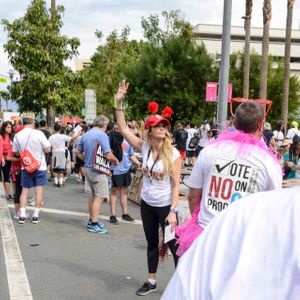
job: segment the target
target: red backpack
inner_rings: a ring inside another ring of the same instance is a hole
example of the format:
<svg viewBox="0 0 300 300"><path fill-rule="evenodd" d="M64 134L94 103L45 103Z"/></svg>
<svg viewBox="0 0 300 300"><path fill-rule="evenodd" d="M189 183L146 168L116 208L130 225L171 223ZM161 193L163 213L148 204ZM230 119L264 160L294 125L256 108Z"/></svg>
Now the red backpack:
<svg viewBox="0 0 300 300"><path fill-rule="evenodd" d="M22 166L27 172L31 174L38 170L41 165L40 161L37 160L27 148L27 146L31 133L30 133L27 140L24 150L21 152L20 153L20 161ZM21 149L20 145L17 140L17 144L18 143L20 149Z"/></svg>

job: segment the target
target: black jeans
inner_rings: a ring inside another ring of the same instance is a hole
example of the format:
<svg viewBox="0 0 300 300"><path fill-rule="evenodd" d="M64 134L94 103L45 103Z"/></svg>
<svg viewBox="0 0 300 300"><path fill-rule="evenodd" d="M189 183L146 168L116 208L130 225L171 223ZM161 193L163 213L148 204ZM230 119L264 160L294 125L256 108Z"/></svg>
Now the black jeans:
<svg viewBox="0 0 300 300"><path fill-rule="evenodd" d="M149 205L142 200L141 207L141 216L144 230L146 238L148 245L147 249L148 269L149 273L156 273L158 265L159 259L159 223L164 231L166 218L169 214L170 206L160 207L154 207ZM178 261L178 257L176 253L178 246L176 245L176 241L175 239L167 243L172 254L174 259L175 267L177 266Z"/></svg>

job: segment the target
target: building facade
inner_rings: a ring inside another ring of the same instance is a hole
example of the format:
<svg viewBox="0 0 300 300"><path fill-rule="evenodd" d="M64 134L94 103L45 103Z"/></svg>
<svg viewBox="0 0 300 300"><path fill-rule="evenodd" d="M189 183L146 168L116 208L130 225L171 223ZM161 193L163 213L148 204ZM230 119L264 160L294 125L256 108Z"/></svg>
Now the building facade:
<svg viewBox="0 0 300 300"><path fill-rule="evenodd" d="M198 44L199 43L203 42L209 53L214 54L218 57L221 53L222 37L222 25L215 25L197 24L193 29ZM270 29L269 48L269 54L274 56L284 58L285 40L285 29L278 29L274 28ZM300 79L300 30L292 30L291 53L291 62L290 66L291 74L296 74ZM245 37L245 32L243 27L235 26L231 26L231 37L230 52L232 53L244 49ZM251 29L251 50L261 54L262 44L263 28L253 27Z"/></svg>

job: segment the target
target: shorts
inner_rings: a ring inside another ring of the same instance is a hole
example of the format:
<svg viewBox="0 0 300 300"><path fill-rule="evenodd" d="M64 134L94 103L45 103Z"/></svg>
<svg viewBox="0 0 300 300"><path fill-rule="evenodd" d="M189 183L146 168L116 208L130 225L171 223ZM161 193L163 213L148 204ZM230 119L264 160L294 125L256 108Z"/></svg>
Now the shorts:
<svg viewBox="0 0 300 300"><path fill-rule="evenodd" d="M107 175L98 172L90 168L85 168L85 192L93 197L102 198L109 198L108 184L108 180Z"/></svg>
<svg viewBox="0 0 300 300"><path fill-rule="evenodd" d="M131 182L131 174L130 169L129 171L123 174L117 175L112 175L111 180L112 178L112 187L126 187L130 186Z"/></svg>
<svg viewBox="0 0 300 300"><path fill-rule="evenodd" d="M197 147L195 151L194 150L195 154L194 152L194 157L198 157L201 151L204 147L198 146Z"/></svg>
<svg viewBox="0 0 300 300"><path fill-rule="evenodd" d="M76 168L80 168L84 167L85 163L84 161L77 157L75 159L75 166Z"/></svg>
<svg viewBox="0 0 300 300"><path fill-rule="evenodd" d="M191 158L194 157L195 153L195 150L187 150L186 152L186 156L187 158Z"/></svg>
<svg viewBox="0 0 300 300"><path fill-rule="evenodd" d="M21 170L21 184L22 188L30 188L38 186L42 186L46 185L48 180L47 177L47 171L38 170L31 174L24 170L25 169Z"/></svg>
<svg viewBox="0 0 300 300"><path fill-rule="evenodd" d="M186 150L178 150L183 161L184 157L185 159Z"/></svg>
<svg viewBox="0 0 300 300"><path fill-rule="evenodd" d="M65 173L65 169L61 168L57 168L53 169L53 172L59 174L64 174Z"/></svg>

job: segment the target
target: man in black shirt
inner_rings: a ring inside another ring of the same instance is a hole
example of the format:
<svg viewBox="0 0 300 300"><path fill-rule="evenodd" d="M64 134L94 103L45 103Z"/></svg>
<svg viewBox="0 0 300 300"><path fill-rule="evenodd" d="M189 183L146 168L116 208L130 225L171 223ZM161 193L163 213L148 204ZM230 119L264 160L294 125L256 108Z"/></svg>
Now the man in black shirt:
<svg viewBox="0 0 300 300"><path fill-rule="evenodd" d="M175 143L175 147L177 148L180 153L182 159L184 162L186 150L186 144L188 136L188 132L184 129L183 124L184 126L183 122L178 122L177 124L177 128L173 133L173 142Z"/></svg>

